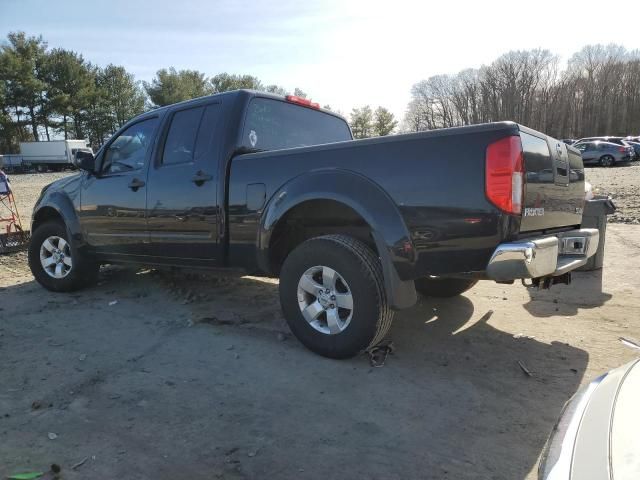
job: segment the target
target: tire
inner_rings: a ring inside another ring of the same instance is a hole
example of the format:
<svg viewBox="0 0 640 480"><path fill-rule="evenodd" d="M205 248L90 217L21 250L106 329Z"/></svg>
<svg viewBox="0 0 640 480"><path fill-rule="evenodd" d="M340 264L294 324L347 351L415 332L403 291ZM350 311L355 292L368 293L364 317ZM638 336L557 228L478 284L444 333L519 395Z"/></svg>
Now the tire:
<svg viewBox="0 0 640 480"><path fill-rule="evenodd" d="M349 358L378 343L386 336L393 319L393 311L389 308L383 281L382 269L378 258L368 246L359 240L343 235L328 235L307 240L294 249L287 257L281 269L279 290L282 310L292 333L310 350L325 357L337 359ZM319 294L320 287L329 287L330 292L325 295ZM308 321L303 313L305 308ZM330 326L329 318L334 319Z"/></svg>
<svg viewBox="0 0 640 480"><path fill-rule="evenodd" d="M603 155L599 160L599 162L600 166L605 167L613 167L615 164L615 159L610 155Z"/></svg>
<svg viewBox="0 0 640 480"><path fill-rule="evenodd" d="M445 298L457 296L471 289L479 280L448 278L421 278L414 281L417 292L426 297L432 297Z"/></svg>
<svg viewBox="0 0 640 480"><path fill-rule="evenodd" d="M28 252L28 260L31 271L37 281L48 290L58 292L71 292L93 284L97 281L99 270L99 264L77 250L69 239L71 238L64 224L58 221L49 221L39 226L32 234ZM51 259L55 261L45 269L45 260L51 263ZM40 259L42 254L46 260Z"/></svg>

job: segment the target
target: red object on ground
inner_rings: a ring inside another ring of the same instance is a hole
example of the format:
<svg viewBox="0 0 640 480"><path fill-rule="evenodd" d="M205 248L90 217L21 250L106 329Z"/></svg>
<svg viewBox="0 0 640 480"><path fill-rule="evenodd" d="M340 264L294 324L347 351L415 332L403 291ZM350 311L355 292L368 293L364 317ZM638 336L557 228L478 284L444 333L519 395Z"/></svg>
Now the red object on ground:
<svg viewBox="0 0 640 480"><path fill-rule="evenodd" d="M21 220L15 200L7 175L0 169L0 254L12 251L20 250L28 244L29 238L28 232L23 229Z"/></svg>

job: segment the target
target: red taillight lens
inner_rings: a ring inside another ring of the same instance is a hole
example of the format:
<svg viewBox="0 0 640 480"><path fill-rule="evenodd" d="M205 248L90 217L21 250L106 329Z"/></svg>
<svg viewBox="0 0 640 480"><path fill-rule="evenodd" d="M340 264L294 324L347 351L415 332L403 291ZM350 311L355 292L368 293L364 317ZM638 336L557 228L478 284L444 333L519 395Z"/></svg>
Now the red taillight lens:
<svg viewBox="0 0 640 480"><path fill-rule="evenodd" d="M284 98L289 102L304 106L315 109L319 109L320 105L317 103L311 101L311 100L293 95L288 95Z"/></svg>
<svg viewBox="0 0 640 480"><path fill-rule="evenodd" d="M489 145L486 152L485 190L487 198L499 209L510 214L520 214L522 208L524 172L523 156L520 136L508 136Z"/></svg>
<svg viewBox="0 0 640 480"><path fill-rule="evenodd" d="M627 148L625 147L621 147L623 146L619 147L619 152L624 153L628 152L627 151Z"/></svg>

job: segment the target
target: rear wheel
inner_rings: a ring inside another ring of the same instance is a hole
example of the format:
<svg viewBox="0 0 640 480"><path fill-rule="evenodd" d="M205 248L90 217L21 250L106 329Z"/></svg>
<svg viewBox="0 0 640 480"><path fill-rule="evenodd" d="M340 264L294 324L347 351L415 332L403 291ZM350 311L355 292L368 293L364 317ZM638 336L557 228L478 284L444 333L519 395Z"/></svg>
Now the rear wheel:
<svg viewBox="0 0 640 480"><path fill-rule="evenodd" d="M605 155L600 158L599 162L602 167L612 167L615 163L615 159L610 155Z"/></svg>
<svg viewBox="0 0 640 480"><path fill-rule="evenodd" d="M477 280L467 279L443 278L434 278L428 277L415 280L415 286L417 291L425 297L436 297L445 298L459 295L471 289L477 282Z"/></svg>
<svg viewBox="0 0 640 480"><path fill-rule="evenodd" d="M73 244L64 224L58 221L49 221L40 226L33 232L29 247L28 258L30 268L36 280L48 290L60 292L67 292L80 289L93 283L97 280L99 269L99 264L80 252Z"/></svg>
<svg viewBox="0 0 640 480"><path fill-rule="evenodd" d="M380 342L389 330L394 314L389 308L383 284L381 265L377 257L367 245L351 237L340 235L328 235L307 240L289 254L282 267L280 277L280 301L286 319L294 335L309 349L323 356L331 358L348 358Z"/></svg>

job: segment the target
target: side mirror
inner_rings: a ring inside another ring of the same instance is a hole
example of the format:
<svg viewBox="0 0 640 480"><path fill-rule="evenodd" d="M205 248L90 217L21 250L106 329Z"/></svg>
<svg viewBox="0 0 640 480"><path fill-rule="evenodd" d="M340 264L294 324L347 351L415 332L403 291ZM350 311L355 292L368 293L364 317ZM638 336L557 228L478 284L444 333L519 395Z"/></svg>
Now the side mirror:
<svg viewBox="0 0 640 480"><path fill-rule="evenodd" d="M74 162L77 168L91 173L95 173L95 158L93 153L89 151L78 150L75 155Z"/></svg>

